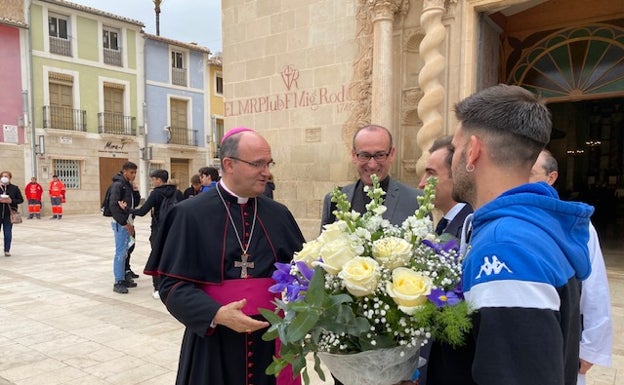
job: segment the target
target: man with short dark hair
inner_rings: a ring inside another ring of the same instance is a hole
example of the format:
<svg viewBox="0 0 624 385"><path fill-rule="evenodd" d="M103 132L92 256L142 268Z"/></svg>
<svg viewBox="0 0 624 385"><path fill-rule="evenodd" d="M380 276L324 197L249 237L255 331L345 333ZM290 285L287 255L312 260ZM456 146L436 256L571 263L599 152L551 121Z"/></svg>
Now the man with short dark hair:
<svg viewBox="0 0 624 385"><path fill-rule="evenodd" d="M220 151L223 177L214 188L177 204L171 209L160 229L156 245L146 265L145 274L159 274L160 280L159 293L169 312L186 327L182 343L176 385L218 385L241 384L275 385L275 377L264 373L276 353L275 341L263 341L262 336L270 324L258 313L258 308L274 309L275 296L267 290L275 282L270 278L275 270L274 262L289 263L295 251L301 250L304 239L290 211L283 205L263 195L273 160L268 142L256 132L247 128L236 128L225 134ZM281 377L292 382L292 371L285 370Z"/></svg>
<svg viewBox="0 0 624 385"><path fill-rule="evenodd" d="M451 144L452 136L444 136L435 140L429 151L430 155L425 166L425 172L419 184L419 188L424 188L429 177L435 177L439 180L436 186L434 206L443 212L443 216L436 227L436 232L439 236L444 233L450 234L459 239L465 218L473 211L469 204L455 201L452 196L453 184L451 172L451 164L453 153L453 149Z"/></svg>
<svg viewBox="0 0 624 385"><path fill-rule="evenodd" d="M575 385L577 380L580 327L579 301L580 283L591 271L587 248L589 219L593 208L582 203L561 201L553 188L545 183L529 183L530 171L539 153L550 139L551 123L549 109L531 93L517 86L497 85L472 95L456 104L457 127L452 142L454 153L452 161L453 199L468 202L474 209L469 248L464 260L462 283L465 298L474 310L472 332L463 348L464 355L439 357L447 366L430 363L427 384L463 384L495 385L546 384ZM442 369L434 374L435 366Z"/></svg>
<svg viewBox="0 0 624 385"><path fill-rule="evenodd" d="M214 187L215 187L219 179L219 173L217 169L213 167L203 167L199 169L199 176L201 184L201 192L205 192Z"/></svg>
<svg viewBox="0 0 624 385"><path fill-rule="evenodd" d="M135 196L132 183L135 179L138 166L134 163L129 161L122 164L122 170L113 177L110 199L108 203L112 216L112 220L111 224L114 236L115 244L115 252L113 264L113 270L115 281L113 288L114 292L122 294L128 293L128 287L136 287L137 284L132 281L126 274L126 260L128 253L128 249L132 246L132 242L135 232L132 219L129 210L122 208L122 206L131 208L136 206Z"/></svg>
<svg viewBox="0 0 624 385"><path fill-rule="evenodd" d="M453 184L451 170L453 152L453 148L451 144L452 136L443 136L435 140L429 150L430 155L425 166L425 172L422 177L418 187L422 189L425 187L428 178L435 177L438 179L435 191L435 195L434 206L442 212L443 216L437 224L435 230L437 235L448 234L460 239L465 218L473 212L472 207L467 203L455 201L452 196ZM431 341L422 347L420 352L421 356L429 361L430 351L434 354L444 354L444 351L449 349L448 345L435 341ZM419 384L423 385L427 385L428 363L419 369Z"/></svg>

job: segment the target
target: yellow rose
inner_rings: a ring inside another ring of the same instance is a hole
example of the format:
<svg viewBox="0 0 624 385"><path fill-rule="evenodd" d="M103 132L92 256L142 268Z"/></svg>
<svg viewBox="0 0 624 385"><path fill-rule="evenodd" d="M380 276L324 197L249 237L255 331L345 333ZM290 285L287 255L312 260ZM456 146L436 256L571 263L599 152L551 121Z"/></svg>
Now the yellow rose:
<svg viewBox="0 0 624 385"><path fill-rule="evenodd" d="M378 272L379 266L378 262L371 258L367 257L355 257L344 264L343 268L338 275L344 282L347 289L352 295L359 297L371 294L377 289L379 277L379 273Z"/></svg>
<svg viewBox="0 0 624 385"><path fill-rule="evenodd" d="M412 254L412 245L404 239L396 237L388 237L377 240L373 243L372 250L372 254L375 259L385 267L391 270L399 267L408 265Z"/></svg>
<svg viewBox="0 0 624 385"><path fill-rule="evenodd" d="M321 265L328 273L335 275L340 271L345 263L357 256L355 251L348 236L343 233L340 237L322 245L320 249L320 255L323 261L321 262L315 262L314 265Z"/></svg>
<svg viewBox="0 0 624 385"><path fill-rule="evenodd" d="M293 258L296 263L300 261L305 262L308 266L312 266L312 263L316 261L320 258L320 251L322 244L318 240L314 240L309 242L304 243L303 247L301 251L295 253Z"/></svg>
<svg viewBox="0 0 624 385"><path fill-rule="evenodd" d="M408 268L402 267L398 267L392 273L392 282L388 282L386 286L386 291L394 300L400 310L409 315L413 315L419 306L423 305L427 300L426 296L430 294L432 286L432 282L430 278Z"/></svg>

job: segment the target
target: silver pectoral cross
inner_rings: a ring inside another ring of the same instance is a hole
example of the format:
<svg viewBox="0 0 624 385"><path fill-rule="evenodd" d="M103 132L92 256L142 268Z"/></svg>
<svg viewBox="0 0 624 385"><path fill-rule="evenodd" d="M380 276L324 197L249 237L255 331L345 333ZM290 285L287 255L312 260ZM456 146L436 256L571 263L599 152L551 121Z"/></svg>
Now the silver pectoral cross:
<svg viewBox="0 0 624 385"><path fill-rule="evenodd" d="M249 267L250 269L254 268L254 262L248 262L249 254L245 253L244 252L241 256L241 261L235 261L234 264L235 267L241 267L241 273L240 278L247 278L248 275L247 270Z"/></svg>

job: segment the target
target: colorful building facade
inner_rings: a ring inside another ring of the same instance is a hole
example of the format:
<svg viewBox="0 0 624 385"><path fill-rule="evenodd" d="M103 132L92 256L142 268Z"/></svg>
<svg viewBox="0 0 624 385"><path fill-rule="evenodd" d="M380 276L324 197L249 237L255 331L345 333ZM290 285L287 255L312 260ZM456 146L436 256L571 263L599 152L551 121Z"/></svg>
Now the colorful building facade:
<svg viewBox="0 0 624 385"><path fill-rule="evenodd" d="M151 153L149 169L162 168L169 170L172 177L182 189L190 184L190 177L201 167L205 166L209 159L210 125L209 83L207 65L210 52L207 48L144 33L145 44L145 100L147 124L146 147Z"/></svg>

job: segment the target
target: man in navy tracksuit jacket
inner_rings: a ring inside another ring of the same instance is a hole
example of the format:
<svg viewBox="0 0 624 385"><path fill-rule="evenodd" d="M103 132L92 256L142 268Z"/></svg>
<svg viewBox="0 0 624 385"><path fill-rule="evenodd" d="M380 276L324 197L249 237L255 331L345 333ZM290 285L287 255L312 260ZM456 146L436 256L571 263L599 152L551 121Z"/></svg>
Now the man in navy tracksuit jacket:
<svg viewBox="0 0 624 385"><path fill-rule="evenodd" d="M431 365L428 384L493 384L517 385L536 384L575 385L579 362L580 315L579 306L581 281L587 277L591 270L587 247L589 217L594 209L582 203L560 201L555 190L545 183L528 184L530 170L541 149L549 142L551 128L550 114L544 105L531 93L519 87L499 85L474 94L456 105L456 113L459 123L452 141L454 149L452 168L454 200L469 202L475 209L471 227L463 230L472 232L464 261L463 286L465 297L475 310L472 334L459 354L430 358L438 361ZM447 367L444 374L435 369Z"/></svg>

